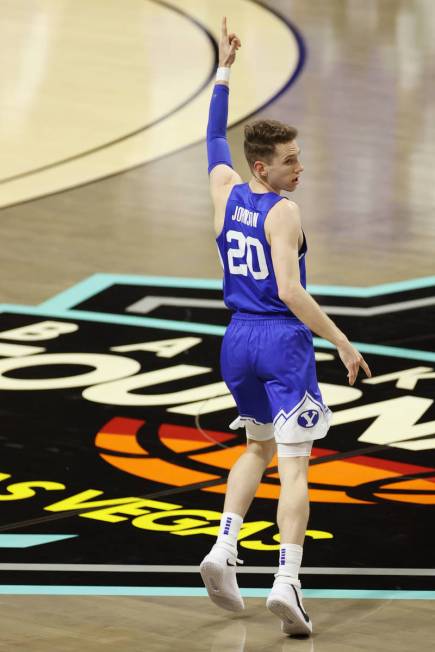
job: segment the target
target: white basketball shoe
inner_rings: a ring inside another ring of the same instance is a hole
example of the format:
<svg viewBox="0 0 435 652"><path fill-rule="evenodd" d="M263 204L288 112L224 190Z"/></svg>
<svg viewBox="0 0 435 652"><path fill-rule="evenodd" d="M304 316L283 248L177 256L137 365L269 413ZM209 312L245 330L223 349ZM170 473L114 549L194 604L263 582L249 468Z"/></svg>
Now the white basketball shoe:
<svg viewBox="0 0 435 652"><path fill-rule="evenodd" d="M312 632L312 623L303 606L301 588L296 584L291 584L288 577L276 575L274 583L266 602L266 606L272 613L280 618L282 622L281 627L282 632L288 635L310 635Z"/></svg>
<svg viewBox="0 0 435 652"><path fill-rule="evenodd" d="M242 564L244 562L237 558L237 550L223 544L215 544L200 564L200 572L209 596L212 601L219 607L232 611L242 611L245 607L237 582L236 575L236 567L237 563Z"/></svg>

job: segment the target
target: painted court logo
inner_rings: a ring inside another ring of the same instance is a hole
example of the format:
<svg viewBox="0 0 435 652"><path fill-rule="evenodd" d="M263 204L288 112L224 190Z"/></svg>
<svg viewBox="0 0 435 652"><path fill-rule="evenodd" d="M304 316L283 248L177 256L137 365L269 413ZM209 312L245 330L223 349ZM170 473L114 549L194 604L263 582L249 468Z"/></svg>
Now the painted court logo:
<svg viewBox="0 0 435 652"><path fill-rule="evenodd" d="M60 564L98 550L103 563L143 563L143 542L147 545L149 564L167 564L167 550L173 541L184 564L196 564L218 533L230 469L246 448L246 433L229 428L238 410L219 372L219 352L227 316L221 308L221 289L146 285L124 281L103 278L105 286L94 297L73 295L78 309L58 312L52 307L3 310L0 334L0 395L3 399L0 476L18 479L0 491L3 524L25 524L35 518L35 500L52 517L74 511L78 518L58 522L56 534L70 538L53 546L52 561ZM433 563L433 540L428 537L435 498L435 479L432 461L435 443L434 356L427 350L399 348L414 326L414 311L407 310L394 322L377 300L374 327L365 332L372 318L361 320L360 313L372 308L370 300L338 298L341 310L353 311L341 317L343 328L355 334L355 339L373 338L362 347L374 374L372 378L361 377L353 388L344 383L344 370L334 349L315 341L321 397L334 414L326 439L316 439L309 465L310 528L305 565L354 568L356 563L367 568L399 567L416 552L428 567ZM276 505L281 489L276 456L266 468L256 491L255 517L243 522L238 538L253 565L275 564L280 541L276 523ZM328 415L319 399L306 395L290 414L282 413L276 427L314 434ZM422 346L430 347L435 303L422 306L421 330ZM19 562L40 560L31 548L7 557ZM391 301L425 299L396 293ZM381 586L395 586L396 578L385 577ZM231 534L232 523L225 521L222 531ZM42 476L45 484L28 486ZM418 586L409 577L407 588ZM363 546L369 536L372 546Z"/></svg>
<svg viewBox="0 0 435 652"><path fill-rule="evenodd" d="M227 475L231 467L246 448L243 439L233 433L207 429L206 436L196 428L174 423L159 423L156 428L141 419L114 417L102 427L95 437L95 445L101 459L121 471L153 482L174 487L194 487L201 492L224 495L226 488ZM358 455L337 459L338 450L315 447L312 453L312 463L309 470L310 502L371 505L389 501L420 504L433 504L435 500L435 487L430 470L427 466L401 462L371 455ZM275 457L267 468L257 491L257 497L275 500L279 499L280 489ZM223 530L228 531L231 524L226 520Z"/></svg>
<svg viewBox="0 0 435 652"><path fill-rule="evenodd" d="M300 414L298 418L298 424L305 428L310 428L314 427L317 423L319 419L320 415L317 410L309 410Z"/></svg>

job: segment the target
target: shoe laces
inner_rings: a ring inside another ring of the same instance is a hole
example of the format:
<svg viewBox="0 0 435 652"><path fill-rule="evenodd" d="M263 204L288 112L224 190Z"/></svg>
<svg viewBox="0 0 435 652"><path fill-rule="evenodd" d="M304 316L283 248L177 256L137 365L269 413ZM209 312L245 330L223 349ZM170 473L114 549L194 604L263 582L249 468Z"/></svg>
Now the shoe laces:
<svg viewBox="0 0 435 652"><path fill-rule="evenodd" d="M237 553L235 554L230 555L230 561L235 562L236 565L243 565L244 563L244 561L238 558Z"/></svg>
<svg viewBox="0 0 435 652"><path fill-rule="evenodd" d="M237 551L231 550L230 551L224 543L224 545L220 544L221 545L217 544L216 543L217 547L225 549L228 554L229 560L236 563L236 565L243 565L244 561L238 558L237 555Z"/></svg>

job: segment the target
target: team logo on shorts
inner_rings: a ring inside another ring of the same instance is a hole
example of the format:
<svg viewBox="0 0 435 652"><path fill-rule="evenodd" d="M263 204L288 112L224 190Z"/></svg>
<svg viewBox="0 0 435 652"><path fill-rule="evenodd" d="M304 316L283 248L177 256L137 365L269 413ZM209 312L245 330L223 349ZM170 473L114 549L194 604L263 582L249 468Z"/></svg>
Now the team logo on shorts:
<svg viewBox="0 0 435 652"><path fill-rule="evenodd" d="M297 421L299 425L305 428L310 428L314 427L317 423L320 417L319 411L315 410L307 410L300 414Z"/></svg>

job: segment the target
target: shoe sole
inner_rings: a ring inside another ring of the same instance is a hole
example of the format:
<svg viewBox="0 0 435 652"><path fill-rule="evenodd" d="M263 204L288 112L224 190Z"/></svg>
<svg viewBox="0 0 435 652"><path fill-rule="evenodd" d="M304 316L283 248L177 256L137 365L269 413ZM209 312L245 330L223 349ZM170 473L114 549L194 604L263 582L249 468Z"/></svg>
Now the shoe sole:
<svg viewBox="0 0 435 652"><path fill-rule="evenodd" d="M293 608L287 603L278 599L272 599L267 601L266 606L272 613L281 619L282 623L282 631L289 635L310 635L312 632L312 628L301 618L296 609Z"/></svg>
<svg viewBox="0 0 435 652"><path fill-rule="evenodd" d="M216 605L224 609L235 612L244 610L244 605L243 600L241 603L223 595L222 596L223 586L223 568L218 564L211 561L205 561L200 566L200 573L210 598Z"/></svg>

